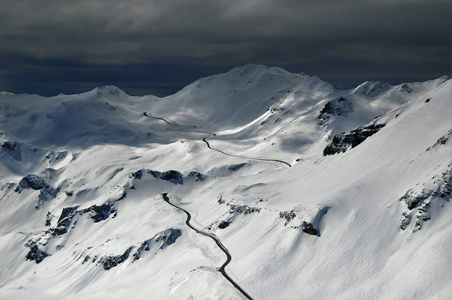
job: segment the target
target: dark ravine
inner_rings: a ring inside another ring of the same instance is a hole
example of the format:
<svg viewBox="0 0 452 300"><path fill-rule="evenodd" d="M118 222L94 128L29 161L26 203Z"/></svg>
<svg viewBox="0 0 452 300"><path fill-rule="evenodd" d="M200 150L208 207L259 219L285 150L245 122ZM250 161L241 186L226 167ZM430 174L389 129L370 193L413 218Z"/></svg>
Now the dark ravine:
<svg viewBox="0 0 452 300"><path fill-rule="evenodd" d="M189 212L182 208L170 202L170 200L167 193L163 193L162 196L165 202L178 209L183 211L187 215L186 224L189 228L193 230L197 233L210 238L215 241L217 245L227 257L226 261L218 270L236 289L248 299L254 299L247 293L226 273L225 268L231 261L232 257L230 253L227 249L221 242L218 237L210 233L205 232L197 229L190 224L191 216Z"/></svg>

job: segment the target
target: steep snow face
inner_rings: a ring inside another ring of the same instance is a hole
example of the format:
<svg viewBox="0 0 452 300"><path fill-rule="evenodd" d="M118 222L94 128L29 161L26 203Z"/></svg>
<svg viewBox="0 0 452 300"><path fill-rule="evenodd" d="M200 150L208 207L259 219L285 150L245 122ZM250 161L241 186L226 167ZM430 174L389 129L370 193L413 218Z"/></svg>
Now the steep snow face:
<svg viewBox="0 0 452 300"><path fill-rule="evenodd" d="M277 299L447 298L452 292L449 251L452 246L450 219L452 183L452 80L445 77L422 83L406 83L396 86L378 82L366 82L355 89L339 91L318 78L257 65L248 65L197 81L176 94L165 98L129 96L116 87L107 86L79 95L63 95L47 98L34 95L3 95L0 99L0 222L0 292L2 299L33 298L105 298L120 299L132 295L136 298L184 299L188 298L241 299L245 297L219 270L227 261L225 253L209 235L215 235L233 259L223 268L233 281L254 299ZM165 202L163 195L191 214L189 222L199 232L187 227L187 214Z"/></svg>

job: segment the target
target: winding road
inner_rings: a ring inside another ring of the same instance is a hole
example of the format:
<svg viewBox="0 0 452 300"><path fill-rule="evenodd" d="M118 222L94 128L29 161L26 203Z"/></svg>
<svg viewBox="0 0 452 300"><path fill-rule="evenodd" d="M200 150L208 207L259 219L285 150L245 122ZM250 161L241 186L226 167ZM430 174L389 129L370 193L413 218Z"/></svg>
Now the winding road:
<svg viewBox="0 0 452 300"><path fill-rule="evenodd" d="M175 128L170 130L177 131L183 131L188 132L203 133L208 134L211 136L217 136L217 134L215 133L205 131L195 130L190 129L193 128L200 128L195 125L183 125L172 122L160 117L156 117L151 115L144 111L143 115L147 117L155 119L160 120L172 126L180 127L182 128ZM266 162L273 163L281 164L290 168L291 164L285 161L275 159L255 158L248 157L231 154L215 148L213 148L207 140L207 137L202 139L209 149L228 156L233 157L244 159L260 161Z"/></svg>
<svg viewBox="0 0 452 300"><path fill-rule="evenodd" d="M225 246L224 246L216 235L206 232L197 229L190 224L191 216L189 212L182 208L170 202L170 200L167 193L163 193L162 196L164 200L169 204L178 209L183 211L187 215L186 224L189 228L193 230L197 233L210 238L214 240L217 245L227 257L226 261L218 270L234 287L248 299L254 299L247 293L226 273L225 268L231 261L232 257L230 253Z"/></svg>
<svg viewBox="0 0 452 300"><path fill-rule="evenodd" d="M189 228L193 230L197 233L204 236L211 238L226 256L227 258L226 260L218 270L222 274L242 295L248 299L254 299L247 293L226 273L225 268L231 261L232 257L230 253L226 247L222 244L219 238L215 235L211 233L205 232L195 228L190 223L191 218L191 214L187 211L171 202L169 198L167 193L162 193L163 200L172 206L182 211L187 215L186 224ZM154 119L162 121L177 128L172 128L169 130L178 131L184 131L189 132L209 134L209 136L215 136L218 134L199 130L195 129L200 127L193 125L183 125L172 122L160 117L156 117L144 112L143 116ZM205 136L202 140L210 150L215 151L224 155L243 159L261 161L265 162L281 164L285 166L290 168L291 164L287 162L281 160L260 158L253 158L231 154L218 149L212 147Z"/></svg>
<svg viewBox="0 0 452 300"><path fill-rule="evenodd" d="M143 115L144 116L146 117L155 119L160 120L170 125L175 126L186 128L197 128L197 126L195 125L183 125L169 121L163 118L154 116L149 114L150 113L144 112Z"/></svg>
<svg viewBox="0 0 452 300"><path fill-rule="evenodd" d="M289 163L281 160L271 159L257 158L253 158L242 156L230 154L221 150L211 147L210 143L207 140L207 138L203 138L203 140L206 144L208 148L212 150L223 154L228 156L245 159L251 160L262 161L266 162L282 164L290 168L292 166Z"/></svg>

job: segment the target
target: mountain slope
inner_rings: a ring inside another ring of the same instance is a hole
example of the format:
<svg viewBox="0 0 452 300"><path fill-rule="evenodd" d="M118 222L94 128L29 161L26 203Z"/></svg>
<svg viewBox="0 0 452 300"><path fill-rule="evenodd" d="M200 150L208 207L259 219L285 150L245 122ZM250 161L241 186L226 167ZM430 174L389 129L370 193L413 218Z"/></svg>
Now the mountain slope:
<svg viewBox="0 0 452 300"><path fill-rule="evenodd" d="M226 273L254 299L434 298L445 299L452 293L450 250L452 246L450 220L452 181L452 80L446 77L422 83L408 83L395 86L380 82L367 82L351 90L337 90L319 78L258 65L249 65L199 80L167 98L129 96L115 87L107 86L79 95L63 95L47 98L34 95L1 94L0 99L0 247L3 259L0 263L0 295L5 299L31 298L121 298L132 295L136 298L179 299L183 298L240 299L245 296L217 271L226 261L225 255L213 239L198 233L186 225L187 215L165 201L163 194L173 203L190 213L190 224L199 230L217 236L233 258L225 268Z"/></svg>

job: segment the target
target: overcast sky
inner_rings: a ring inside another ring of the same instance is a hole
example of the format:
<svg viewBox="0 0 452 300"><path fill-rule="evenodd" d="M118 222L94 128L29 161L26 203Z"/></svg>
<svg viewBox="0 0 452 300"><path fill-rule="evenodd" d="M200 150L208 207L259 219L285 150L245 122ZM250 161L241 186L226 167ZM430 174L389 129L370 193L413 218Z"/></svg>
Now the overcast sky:
<svg viewBox="0 0 452 300"><path fill-rule="evenodd" d="M451 0L441 0L267 0L199 0L189 1L179 0L125 1L121 0L35 1L0 0L0 90L51 95L83 92L104 84L116 85L131 95L153 94L161 96L170 94L201 77L223 72L240 65L255 63L281 67L293 72L304 72L338 85L355 85L367 80L383 80L395 84L403 82L433 79L451 73Z"/></svg>

